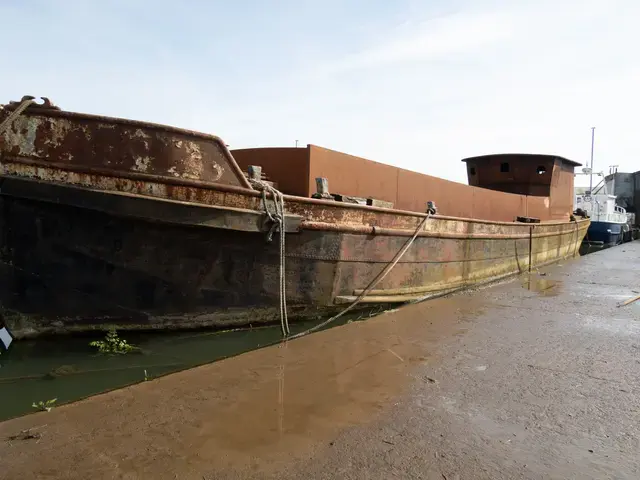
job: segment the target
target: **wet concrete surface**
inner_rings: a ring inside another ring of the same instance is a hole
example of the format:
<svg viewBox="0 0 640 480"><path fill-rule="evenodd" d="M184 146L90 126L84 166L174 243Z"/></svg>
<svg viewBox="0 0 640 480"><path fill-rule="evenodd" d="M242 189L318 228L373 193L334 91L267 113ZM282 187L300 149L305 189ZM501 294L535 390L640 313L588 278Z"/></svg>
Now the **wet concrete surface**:
<svg viewBox="0 0 640 480"><path fill-rule="evenodd" d="M230 479L234 478L323 479L493 479L640 478L640 301L619 307L625 300L640 295L640 242L634 242L527 274L505 284L401 308L365 322L354 323L216 363L0 424L0 478ZM38 438L22 440L14 436L31 428Z"/></svg>

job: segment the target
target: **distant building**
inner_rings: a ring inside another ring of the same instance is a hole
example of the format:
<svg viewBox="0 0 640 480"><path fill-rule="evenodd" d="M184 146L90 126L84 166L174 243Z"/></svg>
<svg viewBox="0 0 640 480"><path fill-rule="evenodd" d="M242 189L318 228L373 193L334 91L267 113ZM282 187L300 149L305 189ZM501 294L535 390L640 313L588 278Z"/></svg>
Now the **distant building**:
<svg viewBox="0 0 640 480"><path fill-rule="evenodd" d="M593 187L593 194L607 194L616 196L616 204L625 209L628 215L630 224L636 225L640 226L640 171L632 173L616 172L606 176ZM589 191L589 187L574 187L574 195L584 195Z"/></svg>
<svg viewBox="0 0 640 480"><path fill-rule="evenodd" d="M617 204L624 208L631 213L637 213L640 209L640 171L633 173L618 172L605 176L605 183L607 193L615 195Z"/></svg>

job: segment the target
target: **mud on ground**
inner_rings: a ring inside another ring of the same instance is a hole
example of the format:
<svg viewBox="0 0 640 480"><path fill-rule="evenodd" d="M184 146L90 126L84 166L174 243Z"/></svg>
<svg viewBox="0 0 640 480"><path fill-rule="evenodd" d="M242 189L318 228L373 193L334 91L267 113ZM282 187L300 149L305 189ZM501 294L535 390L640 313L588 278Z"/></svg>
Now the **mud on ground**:
<svg viewBox="0 0 640 480"><path fill-rule="evenodd" d="M217 479L248 478L435 479L640 478L640 380L640 302L617 306L640 291L640 241L546 269L506 284L407 307L361 323L355 323L223 361L0 424L0 479Z"/></svg>

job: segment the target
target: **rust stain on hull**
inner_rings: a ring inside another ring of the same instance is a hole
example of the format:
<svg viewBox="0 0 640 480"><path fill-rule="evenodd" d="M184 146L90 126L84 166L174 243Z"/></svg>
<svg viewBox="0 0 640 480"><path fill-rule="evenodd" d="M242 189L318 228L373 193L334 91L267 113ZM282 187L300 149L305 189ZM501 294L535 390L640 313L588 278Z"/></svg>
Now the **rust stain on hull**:
<svg viewBox="0 0 640 480"><path fill-rule="evenodd" d="M206 326L223 327L278 322L279 253L277 243L265 244L264 234L145 221L62 205L1 195L0 250L0 300L5 309L5 318L17 337L45 333L89 330L113 323L123 328L190 328ZM303 230L288 235L286 280L291 319L308 319L334 312L336 304L360 293L393 257L408 238L400 235L372 235L344 232ZM412 300L417 296L448 291L453 287L468 287L503 276L526 272L529 267L529 239L489 238L444 238L419 236L413 246L367 300L385 303ZM557 226L547 226L548 235L533 239L532 265L536 266L573 255L586 230L585 224L576 233Z"/></svg>
<svg viewBox="0 0 640 480"><path fill-rule="evenodd" d="M108 325L140 329L243 325L278 321L279 269L279 242L265 243L261 194L251 188L222 141L215 137L167 127L35 108L20 118L0 138L0 190L0 302L3 316L16 337L96 329ZM426 216L420 213L286 196L287 227L286 278L291 320L316 317L333 312L362 292L398 252ZM577 254L590 221L526 224L435 216L429 219L404 257L366 299L365 303L401 302L483 283Z"/></svg>
<svg viewBox="0 0 640 480"><path fill-rule="evenodd" d="M106 168L116 174L141 173L179 179L194 180L251 188L224 143L218 137L154 124L41 108L27 108L0 137L0 145L3 155L55 163L69 167L83 167ZM6 107L0 114L1 121L11 112L12 108Z"/></svg>
<svg viewBox="0 0 640 480"><path fill-rule="evenodd" d="M193 202L224 207L261 210L260 194L252 190L230 189L223 185L196 186L171 184L162 179L133 178L95 173L85 173L26 162L14 157L5 157L0 164L0 175L66 184L106 191L119 192L171 200ZM406 212L359 205L341 204L330 201L285 196L285 208L289 213L303 217L305 228L309 230L338 231L357 233L410 236L425 215L414 212ZM530 224L486 221L479 219L465 219L442 216L436 216L424 226L424 235L431 234L486 236L494 239L501 236L529 238ZM574 222L546 222L540 227L535 227L537 236L553 230L546 227L560 226L567 231L575 229Z"/></svg>

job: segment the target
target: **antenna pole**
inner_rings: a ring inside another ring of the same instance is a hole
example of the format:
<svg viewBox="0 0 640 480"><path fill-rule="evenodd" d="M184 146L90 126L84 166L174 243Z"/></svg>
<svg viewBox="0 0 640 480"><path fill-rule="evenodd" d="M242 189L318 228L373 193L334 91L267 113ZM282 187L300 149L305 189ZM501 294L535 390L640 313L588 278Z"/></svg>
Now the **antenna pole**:
<svg viewBox="0 0 640 480"><path fill-rule="evenodd" d="M592 190L592 184L593 168L594 150L594 146L595 126L590 129L592 130L591 143L591 154L590 161L591 165L590 178L590 186L589 191L591 196Z"/></svg>

